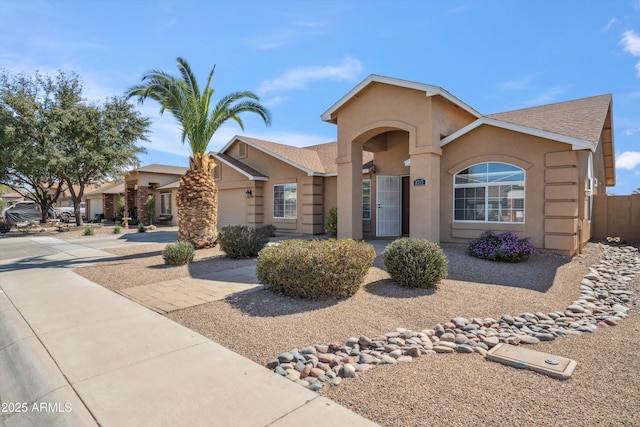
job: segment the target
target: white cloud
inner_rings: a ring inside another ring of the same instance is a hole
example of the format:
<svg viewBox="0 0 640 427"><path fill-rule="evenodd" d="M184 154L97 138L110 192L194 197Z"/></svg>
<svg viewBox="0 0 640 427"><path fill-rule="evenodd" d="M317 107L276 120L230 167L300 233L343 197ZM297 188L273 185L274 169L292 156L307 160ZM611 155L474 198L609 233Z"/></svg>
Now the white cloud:
<svg viewBox="0 0 640 427"><path fill-rule="evenodd" d="M612 17L604 28L604 31L608 31L611 27L615 25L620 24L620 20L614 17L613 19Z"/></svg>
<svg viewBox="0 0 640 427"><path fill-rule="evenodd" d="M529 75L525 76L518 80L515 80L499 83L499 87L504 90L516 90L523 89L527 88L534 79L535 75Z"/></svg>
<svg viewBox="0 0 640 427"><path fill-rule="evenodd" d="M634 135L636 133L640 132L640 128L631 128L624 130L624 132L623 133L628 136Z"/></svg>
<svg viewBox="0 0 640 427"><path fill-rule="evenodd" d="M567 87L565 86L556 86L542 93L536 97L532 99L526 101L522 103L522 107L527 107L543 105L555 102L559 98L557 97L566 91Z"/></svg>
<svg viewBox="0 0 640 427"><path fill-rule="evenodd" d="M640 163L640 152L627 151L618 155L616 159L616 168L622 169L631 170L635 169Z"/></svg>
<svg viewBox="0 0 640 427"><path fill-rule="evenodd" d="M306 88L311 82L323 80L340 81L354 81L362 69L362 64L357 59L350 57L346 57L340 64L336 65L300 67L286 71L283 75L274 79L263 81L257 92L262 95L270 92L277 91L300 89Z"/></svg>
<svg viewBox="0 0 640 427"><path fill-rule="evenodd" d="M640 57L640 35L636 34L633 30L629 30L624 32L620 43L623 45L623 49L627 52L636 57ZM640 77L640 60L635 66L637 73L637 77Z"/></svg>
<svg viewBox="0 0 640 427"><path fill-rule="evenodd" d="M624 31L621 43L623 46L624 50L628 52L634 56L640 56L640 35L636 34L633 30L629 30L625 32Z"/></svg>

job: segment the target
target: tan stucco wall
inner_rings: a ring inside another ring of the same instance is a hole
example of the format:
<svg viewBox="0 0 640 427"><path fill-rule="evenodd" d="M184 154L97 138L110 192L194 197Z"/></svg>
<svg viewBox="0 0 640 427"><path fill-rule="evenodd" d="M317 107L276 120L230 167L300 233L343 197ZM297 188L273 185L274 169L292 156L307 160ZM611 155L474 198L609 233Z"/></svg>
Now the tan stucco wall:
<svg viewBox="0 0 640 427"><path fill-rule="evenodd" d="M545 247L545 214L555 217L571 216L574 212L565 212L578 207L576 201L565 203L565 197L575 197L576 192L575 187L546 187L545 175L560 176L558 179L552 178L550 182L557 184L575 180L578 171L562 168L547 170L545 154L551 152L564 152L572 158L576 156L569 145L511 131L488 126L480 127L447 144L443 149L441 168L441 198L440 202L441 214L441 242L464 242L477 237L485 230L493 230L498 232L512 231L522 237L531 237L532 243L539 248ZM453 222L453 176L459 171L474 164L495 161L512 164L525 170L525 224L483 223ZM545 206L545 197L559 197L556 206ZM572 196L563 195L563 191L568 191Z"/></svg>
<svg viewBox="0 0 640 427"><path fill-rule="evenodd" d="M221 162L217 162L221 176L217 181L219 192L219 205L225 203L225 189L252 188L252 197L246 199L247 203L247 224L259 226L265 224L274 224L280 233L317 234L323 233L324 211L324 196L325 186L323 177L308 176L307 173L253 147L247 146L247 156L239 160L264 174L268 177L268 181L254 181ZM273 218L273 185L297 183L297 219L285 219ZM227 149L226 153L238 159L238 140Z"/></svg>
<svg viewBox="0 0 640 427"><path fill-rule="evenodd" d="M411 236L439 241L439 210L432 208L438 205L440 196L440 180L439 157L441 150L439 144L441 136L449 134L474 120L471 115L438 96L427 96L424 91L378 83L374 83L365 88L336 112L338 128L338 236L360 238L363 234L362 223L357 219L361 217L361 207L358 201L360 174L356 165L361 159L361 148L376 152L375 162L379 174L398 175L410 174L411 180L420 177L426 178L430 184L419 189L411 187ZM412 156L412 169L404 167L403 161Z"/></svg>

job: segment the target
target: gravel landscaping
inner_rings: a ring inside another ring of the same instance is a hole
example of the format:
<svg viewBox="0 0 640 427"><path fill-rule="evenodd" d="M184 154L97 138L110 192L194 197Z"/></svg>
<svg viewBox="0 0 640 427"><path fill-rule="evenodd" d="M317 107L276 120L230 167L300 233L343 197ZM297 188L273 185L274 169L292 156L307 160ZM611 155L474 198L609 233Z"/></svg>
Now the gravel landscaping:
<svg viewBox="0 0 640 427"><path fill-rule="evenodd" d="M400 327L420 331L448 321L457 316L499 318L503 315L563 310L580 295L580 280L601 257L603 250L599 243L589 243L584 254L572 258L543 252L532 255L528 262L517 264L495 263L469 257L462 245L442 245L450 263L449 276L434 290L401 288L390 281L379 256L360 290L350 299L339 301L307 301L280 296L264 290L169 313L168 317L263 365L284 351L316 344L343 343L350 337L376 336ZM386 366L359 373L357 378L346 380L336 387L324 387L319 393L382 425L397 426L434 425L640 425L640 415L636 409L640 387L640 321L634 305L630 317L611 327L600 327L593 333L541 343L531 348L576 360L579 364L571 379L564 381L486 361L477 354L424 355L411 363ZM182 267L164 267L160 253L165 245L151 244L110 250L122 259L75 270L80 274L113 290L251 264L254 260L227 260L217 248L196 251L196 263ZM640 277L636 276L629 287L640 288Z"/></svg>

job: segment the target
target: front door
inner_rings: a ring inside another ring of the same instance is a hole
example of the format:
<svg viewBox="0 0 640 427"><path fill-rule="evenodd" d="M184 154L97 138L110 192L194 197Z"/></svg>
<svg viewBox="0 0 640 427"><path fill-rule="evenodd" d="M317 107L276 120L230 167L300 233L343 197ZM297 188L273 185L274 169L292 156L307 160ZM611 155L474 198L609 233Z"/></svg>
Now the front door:
<svg viewBox="0 0 640 427"><path fill-rule="evenodd" d="M410 212L409 214L410 206L410 176L403 176L402 179L402 236L409 236L410 230L409 224Z"/></svg>
<svg viewBox="0 0 640 427"><path fill-rule="evenodd" d="M377 207L376 224L376 235L380 237L393 236L401 236L401 177L397 176L385 176L377 175L376 196Z"/></svg>

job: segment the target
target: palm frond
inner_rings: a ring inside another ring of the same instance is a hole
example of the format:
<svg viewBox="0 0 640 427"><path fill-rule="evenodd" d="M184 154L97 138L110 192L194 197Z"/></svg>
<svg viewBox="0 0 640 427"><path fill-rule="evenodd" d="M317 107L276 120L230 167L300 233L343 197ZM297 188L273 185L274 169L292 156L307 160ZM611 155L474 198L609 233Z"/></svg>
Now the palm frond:
<svg viewBox="0 0 640 427"><path fill-rule="evenodd" d="M138 103L142 104L148 97L160 103L160 114L168 111L173 115L181 128L181 135L182 143L188 143L193 154L205 154L209 143L214 134L223 123L229 120L234 120L244 130L244 126L239 114L246 112L256 113L262 118L266 125L271 125L271 116L268 110L260 104L258 96L251 92L246 91L234 92L225 96L211 110L211 100L215 90L210 87L215 70L215 65L210 72L205 87L201 92L196 79L187 61L180 57L176 60L181 79L160 70L152 70L144 74L142 78L142 83L131 87L124 93L127 98L138 97Z"/></svg>

